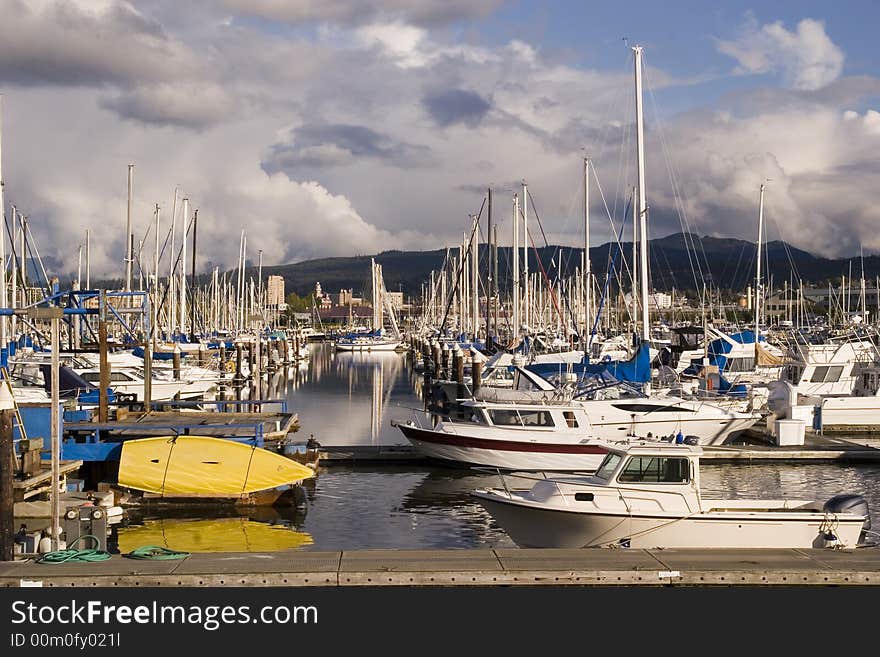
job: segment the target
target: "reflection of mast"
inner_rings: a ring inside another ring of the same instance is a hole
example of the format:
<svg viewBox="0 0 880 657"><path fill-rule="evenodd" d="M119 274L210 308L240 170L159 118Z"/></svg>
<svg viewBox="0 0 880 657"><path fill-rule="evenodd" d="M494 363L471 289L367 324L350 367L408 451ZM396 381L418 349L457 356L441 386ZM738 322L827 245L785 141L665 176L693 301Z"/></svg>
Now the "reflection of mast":
<svg viewBox="0 0 880 657"><path fill-rule="evenodd" d="M374 364L373 370L372 383L371 408L371 440L374 445L378 437L381 412L382 374L382 360Z"/></svg>

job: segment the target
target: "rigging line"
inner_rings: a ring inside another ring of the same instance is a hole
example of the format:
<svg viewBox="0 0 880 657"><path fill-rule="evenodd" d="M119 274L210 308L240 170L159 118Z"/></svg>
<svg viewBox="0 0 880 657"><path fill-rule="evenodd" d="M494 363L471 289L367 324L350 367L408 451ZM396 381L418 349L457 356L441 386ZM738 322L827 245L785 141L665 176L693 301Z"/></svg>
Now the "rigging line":
<svg viewBox="0 0 880 657"><path fill-rule="evenodd" d="M614 220L609 210L602 186L592 162L590 160L590 166L593 170L594 176L599 193L606 211L606 214L610 224L612 232L612 236L615 236L617 246L622 248L620 241L622 234L618 235ZM633 280L633 276L624 256L623 261L623 267L629 277L630 284ZM630 205L628 197L625 211L628 215ZM624 216L623 219L624 224L627 223L628 216ZM609 249L609 254L606 265L612 254ZM619 276L618 274L618 280L621 280Z"/></svg>
<svg viewBox="0 0 880 657"><path fill-rule="evenodd" d="M465 263L473 245L474 236L479 226L479 221L481 217L487 201L487 197L483 196L483 200L471 231L471 235L468 244L468 248L466 253L462 255L457 274L454 290L458 289ZM445 311L443 320L440 327L441 335L445 329L447 320L451 309L453 299L453 295L451 295Z"/></svg>
<svg viewBox="0 0 880 657"><path fill-rule="evenodd" d="M30 227L30 222L26 222L25 247L26 253L29 249L31 252L31 261L34 261L34 254L42 272L43 280L45 282L46 296L51 296L52 292L48 276L37 248L33 234ZM28 239L28 234L31 237Z"/></svg>
<svg viewBox="0 0 880 657"><path fill-rule="evenodd" d="M532 246L532 249L535 254L536 259L540 268L552 300L555 309L561 320L564 321L564 316L559 309L557 301L554 287L551 283L542 262L539 254L536 248L530 231L527 231L527 237Z"/></svg>
<svg viewBox="0 0 880 657"><path fill-rule="evenodd" d="M592 344L594 336L595 337L607 296L611 279L614 274L614 269L617 258L617 255L623 255L623 250L620 244L619 239L626 225L626 217L628 214L629 204L628 202L625 212L617 242L617 251L613 253L609 252L609 257L610 261L606 275L603 290L597 310L596 316L592 325L585 353L589 354Z"/></svg>
<svg viewBox="0 0 880 657"><path fill-rule="evenodd" d="M682 201L681 200L680 185L678 181L679 177L671 160L669 149L653 90L648 80L648 75L646 70L646 84L656 120L657 129L660 139L663 153L669 175L675 201L675 207L678 212L680 221L685 232L685 240L687 245L689 237L695 256L699 256L697 250L693 243L693 230ZM690 251L688 251L688 255L694 277L695 289L699 290L699 284ZM699 240L700 246L707 269L709 269L708 260L702 240ZM697 257L697 267L700 271L700 277L705 281L707 277L703 271L702 266Z"/></svg>

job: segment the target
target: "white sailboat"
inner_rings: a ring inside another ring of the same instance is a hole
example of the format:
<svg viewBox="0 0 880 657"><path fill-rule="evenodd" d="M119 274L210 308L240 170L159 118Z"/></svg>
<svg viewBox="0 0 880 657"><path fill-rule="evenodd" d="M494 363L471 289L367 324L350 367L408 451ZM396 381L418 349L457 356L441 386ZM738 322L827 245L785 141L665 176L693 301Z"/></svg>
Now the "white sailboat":
<svg viewBox="0 0 880 657"><path fill-rule="evenodd" d="M336 350L349 352L356 351L395 351L401 346L401 335L398 327L390 297L385 288L381 265L377 265L371 258L371 270L373 313L373 330L368 333L350 333L336 340L335 345ZM391 334L385 332L383 319L387 312L391 325Z"/></svg>

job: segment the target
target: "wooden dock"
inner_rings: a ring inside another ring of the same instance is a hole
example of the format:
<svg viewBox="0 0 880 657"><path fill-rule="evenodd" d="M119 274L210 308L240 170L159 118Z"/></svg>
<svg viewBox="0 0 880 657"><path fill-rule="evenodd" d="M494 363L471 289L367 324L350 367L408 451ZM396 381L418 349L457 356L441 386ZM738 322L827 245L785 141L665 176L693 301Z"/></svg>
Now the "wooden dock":
<svg viewBox="0 0 880 657"><path fill-rule="evenodd" d="M849 551L811 549L695 550L589 549L572 550L522 549L423 550L377 550L326 552L289 551L266 553L198 553L178 561L145 561L128 559L116 554L108 562L39 564L32 561L0 562L0 587L36 586L51 587L191 587L214 586L280 587L509 586L726 586L880 586L880 548L863 548Z"/></svg>
<svg viewBox="0 0 880 657"><path fill-rule="evenodd" d="M255 429L259 427L266 442L281 442L290 434L299 430L298 413L262 412L163 411L152 411L148 413L129 414L115 421L105 423L89 422L65 422L64 429L68 435L90 434L100 431L105 438L120 440L124 438L159 436L173 433L172 427L182 434L223 437L245 437L254 435Z"/></svg>

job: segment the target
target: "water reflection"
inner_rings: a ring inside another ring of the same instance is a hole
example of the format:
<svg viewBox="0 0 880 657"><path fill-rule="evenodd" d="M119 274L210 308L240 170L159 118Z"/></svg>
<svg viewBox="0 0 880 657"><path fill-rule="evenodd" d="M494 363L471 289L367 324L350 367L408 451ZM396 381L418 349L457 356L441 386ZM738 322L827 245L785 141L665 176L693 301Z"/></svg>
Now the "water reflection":
<svg viewBox="0 0 880 657"><path fill-rule="evenodd" d="M705 496L721 498L781 498L824 501L838 494L849 493L861 495L868 501L873 528L880 527L880 469L875 465L856 465L825 463L803 464L764 463L758 464L713 464L703 462L701 466L701 488Z"/></svg>
<svg viewBox="0 0 880 657"><path fill-rule="evenodd" d="M401 466L336 466L321 470L317 479L317 492L303 526L313 537L315 544L308 549L321 550L337 550L374 548L427 549L498 547L514 547L513 543L479 504L469 498L468 492L476 485L495 484L498 477L440 468L419 468Z"/></svg>
<svg viewBox="0 0 880 657"><path fill-rule="evenodd" d="M312 536L298 528L305 516L294 509L287 509L283 512L272 508L259 508L248 510L206 508L197 510L189 509L166 509L148 512L130 511L126 522L116 529L115 541L120 552L126 553L143 546L158 546L186 552L260 552L302 548L313 544Z"/></svg>
<svg viewBox="0 0 880 657"><path fill-rule="evenodd" d="M399 430L390 426L391 419L407 420L420 403L413 390L406 365L407 355L390 352L335 352L331 344L311 344L307 367L292 373L285 390L290 409L298 413L303 433L313 434L323 445L407 444Z"/></svg>

